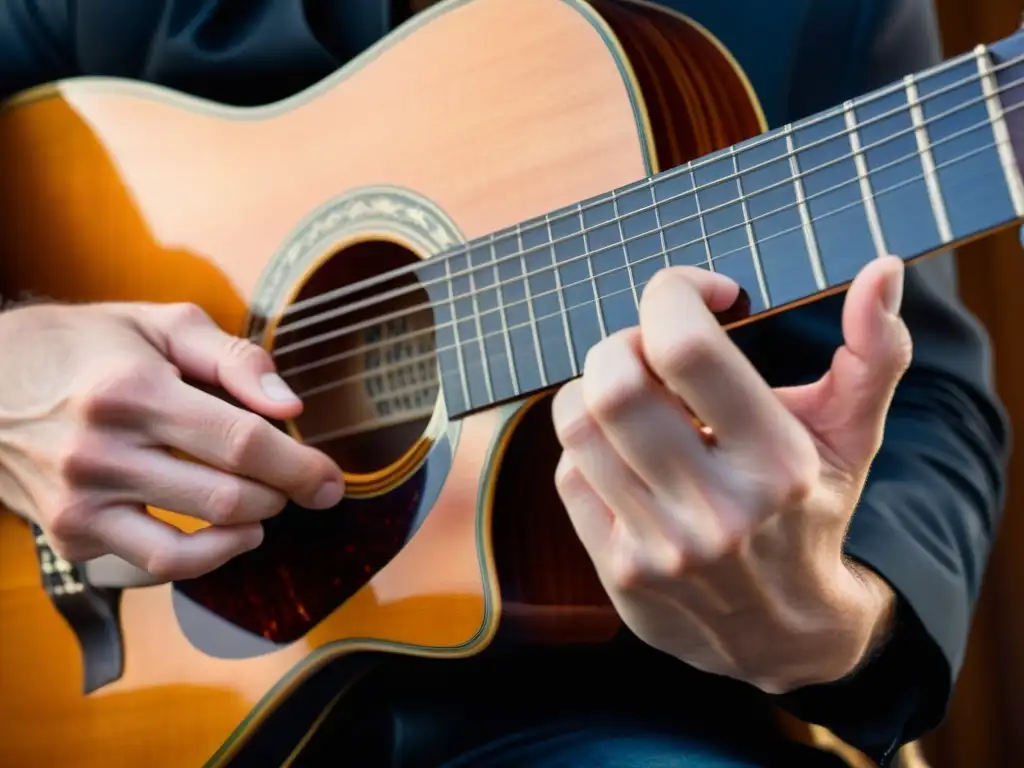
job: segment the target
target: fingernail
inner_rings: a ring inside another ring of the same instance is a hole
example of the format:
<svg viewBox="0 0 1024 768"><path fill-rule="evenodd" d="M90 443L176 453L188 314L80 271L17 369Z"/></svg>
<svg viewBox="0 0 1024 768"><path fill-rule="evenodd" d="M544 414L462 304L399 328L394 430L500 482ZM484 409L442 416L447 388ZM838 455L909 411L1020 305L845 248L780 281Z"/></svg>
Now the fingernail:
<svg viewBox="0 0 1024 768"><path fill-rule="evenodd" d="M890 275L884 289L882 297L884 307L890 314L898 314L901 306L904 289L904 276L905 270L902 266L896 271Z"/></svg>
<svg viewBox="0 0 1024 768"><path fill-rule="evenodd" d="M291 389L279 375L275 373L266 373L261 376L261 386L267 397L276 402L293 402L298 401L298 398Z"/></svg>
<svg viewBox="0 0 1024 768"><path fill-rule="evenodd" d="M343 495L343 490L340 484L333 481L328 481L321 486L314 497L314 508L321 509L326 509L334 506L339 503Z"/></svg>

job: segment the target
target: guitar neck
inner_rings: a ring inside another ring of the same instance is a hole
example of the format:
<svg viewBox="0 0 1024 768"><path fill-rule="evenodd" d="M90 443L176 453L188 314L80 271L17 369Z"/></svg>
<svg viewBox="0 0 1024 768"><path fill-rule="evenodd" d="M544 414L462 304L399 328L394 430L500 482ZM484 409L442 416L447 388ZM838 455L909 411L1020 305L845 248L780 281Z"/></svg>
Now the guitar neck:
<svg viewBox="0 0 1024 768"><path fill-rule="evenodd" d="M644 286L659 269L686 264L723 273L742 285L750 299L750 320L842 290L869 260L892 253L908 261L937 253L1024 219L1024 191L1018 159L1024 136L1024 37L1020 33L996 45L984 47L832 109L665 172L471 242L443 259L445 295L435 302L439 369L448 414L454 418L563 383L580 374L588 350L612 332L638 324L638 309Z"/></svg>

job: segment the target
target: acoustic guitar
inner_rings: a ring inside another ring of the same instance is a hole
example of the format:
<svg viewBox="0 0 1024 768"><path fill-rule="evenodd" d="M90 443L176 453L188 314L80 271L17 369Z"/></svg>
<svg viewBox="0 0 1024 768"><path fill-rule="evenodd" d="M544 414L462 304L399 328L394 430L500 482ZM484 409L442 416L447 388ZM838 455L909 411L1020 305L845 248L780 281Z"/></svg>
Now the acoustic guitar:
<svg viewBox="0 0 1024 768"><path fill-rule="evenodd" d="M891 252L913 261L1023 221L1024 205L1019 158L1024 157L1024 35L1017 34L813 117L770 131L749 79L713 33L679 14L636 0L447 0L420 14L336 74L294 97L260 108L230 108L157 87L112 79L71 79L19 95L0 111L0 290L5 302L194 302L226 329L264 344L307 407L302 417L280 427L330 453L347 472L348 497L330 512L289 508L267 524L264 545L200 579L158 585L122 562L67 563L50 549L42 532L11 512L0 515L0 765L22 768L41 766L182 768L289 764L302 742L260 741L283 702L313 684L322 670L376 654L410 654L446 661L481 653L494 643L601 643L621 628L557 501L552 478L557 455L547 399L553 388L579 374L588 349L609 333L637 323L638 296L657 269L695 264L733 276L750 297L750 322L844 289L866 260ZM195 524L169 510L151 512L186 529ZM346 689L342 683L317 699L317 713Z"/></svg>

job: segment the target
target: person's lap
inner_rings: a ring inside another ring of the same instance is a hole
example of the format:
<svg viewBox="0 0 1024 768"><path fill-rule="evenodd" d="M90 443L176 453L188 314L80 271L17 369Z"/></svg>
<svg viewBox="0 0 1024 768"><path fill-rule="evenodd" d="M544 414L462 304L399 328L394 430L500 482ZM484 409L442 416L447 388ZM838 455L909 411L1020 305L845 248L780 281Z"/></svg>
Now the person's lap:
<svg viewBox="0 0 1024 768"><path fill-rule="evenodd" d="M833 755L801 745L780 741L770 744L745 744L741 735L730 743L720 739L711 739L642 723L602 718L596 722L587 719L536 728L495 739L443 763L439 768L765 768L805 766L809 768L839 768L845 764Z"/></svg>
<svg viewBox="0 0 1024 768"><path fill-rule="evenodd" d="M360 768L659 768L670 765L682 768L846 768L846 764L833 755L791 742L781 734L776 716L747 687L699 674L659 655L641 654L626 659L608 655L605 651L577 649L543 654L470 660L454 664L424 663L414 659L394 659L356 686L322 725L295 768L313 768L336 764L339 753Z"/></svg>

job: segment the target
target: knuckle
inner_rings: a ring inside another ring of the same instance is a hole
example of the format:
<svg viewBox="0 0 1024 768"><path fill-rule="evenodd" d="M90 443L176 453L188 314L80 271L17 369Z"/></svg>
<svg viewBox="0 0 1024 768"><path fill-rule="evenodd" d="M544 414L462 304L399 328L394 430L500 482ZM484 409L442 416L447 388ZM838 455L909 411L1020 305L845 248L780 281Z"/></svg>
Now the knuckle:
<svg viewBox="0 0 1024 768"><path fill-rule="evenodd" d="M646 397L650 389L650 382L646 373L630 349L626 354L618 355L614 365L610 365L598 375L584 376L584 399L588 409L600 420L615 420L631 410Z"/></svg>
<svg viewBox="0 0 1024 768"><path fill-rule="evenodd" d="M578 380L565 385L555 396L552 406L554 429L559 442L565 448L572 448L589 442L596 432L596 426L586 408L580 390L582 383Z"/></svg>
<svg viewBox="0 0 1024 768"><path fill-rule="evenodd" d="M225 451L224 460L229 470L238 472L243 469L249 462L264 426L264 422L257 415L242 411L228 426L225 437Z"/></svg>
<svg viewBox="0 0 1024 768"><path fill-rule="evenodd" d="M51 509L48 522L49 534L55 540L64 542L65 547L68 542L84 536L88 530L88 518L85 506L76 496L70 495L57 501Z"/></svg>
<svg viewBox="0 0 1024 768"><path fill-rule="evenodd" d="M790 461L783 456L774 462L770 473L752 478L749 482L747 493L749 499L748 508L759 518L764 518L780 511L800 507L806 504L814 492L818 479L819 460L815 457L798 457L799 451L789 454Z"/></svg>
<svg viewBox="0 0 1024 768"><path fill-rule="evenodd" d="M655 305L662 300L665 293L673 291L678 284L679 268L663 269L656 271L646 285L640 299L640 316L646 314L646 309L652 305Z"/></svg>
<svg viewBox="0 0 1024 768"><path fill-rule="evenodd" d="M815 487L817 479L817 473L811 461L795 462L779 473L779 478L774 490L774 496L772 500L777 508L784 509L802 505L807 502Z"/></svg>
<svg viewBox="0 0 1024 768"><path fill-rule="evenodd" d="M559 463L555 473L555 487L560 497L564 503L578 494L578 490L585 481L582 475L576 466L569 461L564 460Z"/></svg>
<svg viewBox="0 0 1024 768"><path fill-rule="evenodd" d="M77 399L78 410L83 420L88 423L97 424L122 423L125 419L150 410L149 404L155 400L156 378L153 368L135 361L129 361L114 369L105 371L103 376L82 389Z"/></svg>
<svg viewBox="0 0 1024 768"><path fill-rule="evenodd" d="M659 570L662 577L669 580L677 580L686 576L691 569L691 559L683 547L676 544L669 544L664 549L659 558Z"/></svg>
<svg viewBox="0 0 1024 768"><path fill-rule="evenodd" d="M81 543L74 539L67 539L62 537L54 532L52 526L49 532L48 542L49 548L58 557L69 563L75 563L82 562L91 558L95 553L91 548Z"/></svg>
<svg viewBox="0 0 1024 768"><path fill-rule="evenodd" d="M644 580L644 571L636 557L620 554L612 558L609 565L610 577L615 588L622 592L630 592L641 586Z"/></svg>
<svg viewBox="0 0 1024 768"><path fill-rule="evenodd" d="M175 581L200 575L189 570L185 561L171 550L167 549L158 549L151 553L145 562L145 570L158 580L164 582Z"/></svg>
<svg viewBox="0 0 1024 768"><path fill-rule="evenodd" d="M646 352L650 366L661 379L684 378L696 371L705 368L713 363L715 354L715 344L710 335L704 332L682 332L675 334L659 334L646 345Z"/></svg>
<svg viewBox="0 0 1024 768"><path fill-rule="evenodd" d="M210 523L217 525L227 525L235 521L244 509L244 494L241 481L233 478L226 478L211 490L207 499L206 508Z"/></svg>
<svg viewBox="0 0 1024 768"><path fill-rule="evenodd" d="M212 322L206 312L197 304L190 302L179 302L166 305L163 309L168 324L173 327L182 327L206 324Z"/></svg>
<svg viewBox="0 0 1024 768"><path fill-rule="evenodd" d="M908 328L905 323L899 322L899 338L897 343L896 360L898 370L901 375L907 371L911 364L913 359L914 347L912 336Z"/></svg>
<svg viewBox="0 0 1024 768"><path fill-rule="evenodd" d="M232 336L228 336L225 354L230 357L238 361L248 363L258 363L262 364L271 361L269 354L266 350L247 338Z"/></svg>
<svg viewBox="0 0 1024 768"><path fill-rule="evenodd" d="M104 459L106 448L102 441L85 431L76 434L69 438L58 452L54 460L55 469L59 477L70 487L79 487L91 483L107 472L107 463Z"/></svg>
<svg viewBox="0 0 1024 768"><path fill-rule="evenodd" d="M727 529L724 528L718 531L714 538L706 542L703 554L705 564L717 563L740 555L749 541L749 533L745 526Z"/></svg>

